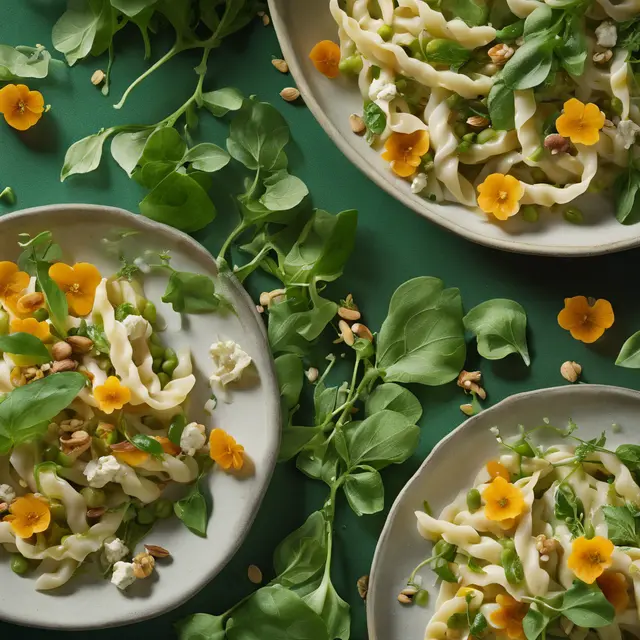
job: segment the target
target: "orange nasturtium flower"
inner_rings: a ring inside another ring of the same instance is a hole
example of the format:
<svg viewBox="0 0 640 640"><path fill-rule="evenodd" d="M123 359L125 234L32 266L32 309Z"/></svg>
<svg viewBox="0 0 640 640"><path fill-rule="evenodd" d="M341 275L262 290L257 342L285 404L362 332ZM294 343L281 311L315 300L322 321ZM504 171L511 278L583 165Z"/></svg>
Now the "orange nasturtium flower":
<svg viewBox="0 0 640 640"><path fill-rule="evenodd" d="M599 299L595 301L584 296L577 296L570 298L565 298L564 307L560 312L557 319L561 328L569 331L574 339L587 343L593 343L601 337L606 329L610 328L614 322L614 313L610 302L604 299Z"/></svg>
<svg viewBox="0 0 640 640"><path fill-rule="evenodd" d="M612 556L614 549L614 545L609 539L599 536L589 539L582 536L573 540L572 547L572 551L567 560L567 565L571 569L578 579L588 584L593 584L604 572L612 563Z"/></svg>
<svg viewBox="0 0 640 640"><path fill-rule="evenodd" d="M55 281L65 294L70 312L77 316L84 316L89 314L93 307L96 290L101 281L101 276L97 268L89 263L76 263L73 267L63 263L54 263L49 270L49 276Z"/></svg>
<svg viewBox="0 0 640 640"><path fill-rule="evenodd" d="M26 272L19 271L18 267L15 263L7 261L0 261L0 299L4 301L10 298L19 298L24 290L29 285L30 277Z"/></svg>
<svg viewBox="0 0 640 640"><path fill-rule="evenodd" d="M524 497L520 488L507 481L502 476L497 476L485 489L482 496L485 502L484 512L486 517L490 520L500 522L513 519L521 515L525 507Z"/></svg>
<svg viewBox="0 0 640 640"><path fill-rule="evenodd" d="M115 410L119 410L131 400L131 392L129 388L121 384L120 380L114 376L109 376L104 384L96 387L93 392L96 399L99 403L99 409L105 413L110 414Z"/></svg>
<svg viewBox="0 0 640 640"><path fill-rule="evenodd" d="M486 465L487 471L492 479L494 479L497 477L503 477L508 483L510 480L510 474L507 468L498 461L496 460L490 460Z"/></svg>
<svg viewBox="0 0 640 640"><path fill-rule="evenodd" d="M556 119L556 129L560 135L571 140L571 142L587 145L593 145L597 143L599 139L599 132L604 125L605 120L605 116L597 105L590 103L585 104L576 98L572 98L564 103L564 112Z"/></svg>
<svg viewBox="0 0 640 640"><path fill-rule="evenodd" d="M44 342L51 338L50 325L45 321L39 321L34 318L27 318L25 319L15 318L11 320L10 327L11 333L27 333L35 336Z"/></svg>
<svg viewBox="0 0 640 640"><path fill-rule="evenodd" d="M31 494L27 494L14 500L9 507L10 515L4 516L4 521L8 521L16 536L24 539L29 538L34 534L43 532L49 527L51 520L51 515L49 505L43 500Z"/></svg>
<svg viewBox="0 0 640 640"><path fill-rule="evenodd" d="M210 456L222 469L226 470L230 469L239 470L244 466L244 447L236 442L233 437L222 429L216 428L211 431L209 441Z"/></svg>
<svg viewBox="0 0 640 640"><path fill-rule="evenodd" d="M477 201L479 207L486 213L492 214L499 220L503 221L518 213L520 206L520 201L524 194L524 187L521 182L512 176L499 173L492 173L477 187L478 195Z"/></svg>
<svg viewBox="0 0 640 640"><path fill-rule="evenodd" d="M401 177L408 177L412 175L420 164L422 157L429 151L430 140L428 132L424 130L419 130L409 134L393 132L386 140L384 146L385 151L382 154L382 158L390 163L392 171L397 175Z"/></svg>
<svg viewBox="0 0 640 640"><path fill-rule="evenodd" d="M528 609L527 605L516 600L511 596L507 594L500 594L496 597L496 601L500 608L490 613L490 622L497 628L505 630L509 639L514 640L520 640L524 638L523 621Z"/></svg>
<svg viewBox="0 0 640 640"><path fill-rule="evenodd" d="M628 585L626 576L622 573L618 572L604 572L596 581L598 585L605 597L613 606L618 614L627 610L630 600L628 590Z"/></svg>
<svg viewBox="0 0 640 640"><path fill-rule="evenodd" d="M31 91L27 86L22 84L17 85L9 84L0 89L0 113L4 114L6 122L13 128L22 131L26 130L35 125L40 119L44 111L44 100L42 94L37 91Z"/></svg>
<svg viewBox="0 0 640 640"><path fill-rule="evenodd" d="M317 70L327 77L332 78L338 77L340 73L339 69L340 57L340 47L335 43L329 40L324 40L317 43L312 49L309 56Z"/></svg>
<svg viewBox="0 0 640 640"><path fill-rule="evenodd" d="M135 467L145 463L150 456L145 452L136 448L128 442L124 442L111 446L113 454L119 461ZM161 444L164 453L174 456L181 452L180 448L173 443L168 438L161 436L151 436ZM122 445L121 449L118 445Z"/></svg>

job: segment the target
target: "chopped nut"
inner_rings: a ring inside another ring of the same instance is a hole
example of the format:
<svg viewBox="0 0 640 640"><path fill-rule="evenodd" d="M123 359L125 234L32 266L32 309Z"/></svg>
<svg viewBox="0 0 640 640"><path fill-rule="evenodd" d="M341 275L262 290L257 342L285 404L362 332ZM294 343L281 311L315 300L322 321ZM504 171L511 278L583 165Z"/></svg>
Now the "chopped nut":
<svg viewBox="0 0 640 640"><path fill-rule="evenodd" d="M310 367L305 373L306 376L309 382L313 383L314 382L318 379L319 372L317 368L313 367Z"/></svg>
<svg viewBox="0 0 640 640"><path fill-rule="evenodd" d="M360 320L361 316L360 312L356 309L349 308L343 307L339 307L338 311L338 315L342 318L349 321L355 321Z"/></svg>
<svg viewBox="0 0 640 640"><path fill-rule="evenodd" d="M32 367L28 367L23 370L24 375L27 382L29 382L40 379L44 377L44 373L37 365Z"/></svg>
<svg viewBox="0 0 640 640"><path fill-rule="evenodd" d="M486 399L486 391L478 384L482 378L481 371L469 372L462 370L459 375L457 382L458 385L466 391L470 393L472 392L477 394L482 400Z"/></svg>
<svg viewBox="0 0 640 640"><path fill-rule="evenodd" d="M352 130L355 134L359 135L363 135L366 130L366 126L363 119L358 114L352 113L349 117L349 122Z"/></svg>
<svg viewBox="0 0 640 640"><path fill-rule="evenodd" d="M485 128L490 124L490 120L488 118L478 115L474 115L467 118L466 123L470 126L476 128Z"/></svg>
<svg viewBox="0 0 640 640"><path fill-rule="evenodd" d="M547 538L547 535L541 534L536 537L536 550L542 555L547 555L555 551L559 548L559 542L554 538Z"/></svg>
<svg viewBox="0 0 640 640"><path fill-rule="evenodd" d="M412 604L414 600L410 597L402 593L400 593L397 597L398 601L402 604Z"/></svg>
<svg viewBox="0 0 640 640"><path fill-rule="evenodd" d="M259 299L260 305L264 308L269 308L272 303L277 303L281 302L284 298L286 293L286 289L275 289L269 292L262 292Z"/></svg>
<svg viewBox="0 0 640 640"><path fill-rule="evenodd" d="M9 507L8 503L4 502L0 503L0 513L3 513L7 511Z"/></svg>
<svg viewBox="0 0 640 640"><path fill-rule="evenodd" d="M355 335L362 339L366 340L373 343L373 336L371 332L367 326L360 323L356 323L352 325L351 329Z"/></svg>
<svg viewBox="0 0 640 640"><path fill-rule="evenodd" d="M66 342L72 347L73 353L84 354L89 353L93 347L93 341L89 338L82 336L71 336L66 339Z"/></svg>
<svg viewBox="0 0 640 640"><path fill-rule="evenodd" d="M62 361L70 358L72 354L72 349L71 345L63 341L59 341L54 344L52 348L52 356L55 361Z"/></svg>
<svg viewBox="0 0 640 640"><path fill-rule="evenodd" d="M43 292L34 292L21 296L17 302L16 307L19 312L23 314L28 314L44 306L45 299Z"/></svg>
<svg viewBox="0 0 640 640"><path fill-rule="evenodd" d="M279 71L284 74L288 73L289 69L287 62L283 59L273 59L272 61L272 65Z"/></svg>
<svg viewBox="0 0 640 640"><path fill-rule="evenodd" d="M613 55L612 51L608 49L601 52L597 52L593 54L592 59L594 63L599 64L604 64L610 61Z"/></svg>
<svg viewBox="0 0 640 640"><path fill-rule="evenodd" d="M78 364L77 362L71 359L65 359L58 361L54 362L51 368L52 373L56 373L69 371L73 371L77 368Z"/></svg>
<svg viewBox="0 0 640 640"><path fill-rule="evenodd" d="M262 22L264 26L268 26L270 23L270 19L268 15L266 14L265 13L262 17Z"/></svg>
<svg viewBox="0 0 640 640"><path fill-rule="evenodd" d="M122 452L134 452L139 450L131 442L124 440L124 441L116 443L110 445L111 451Z"/></svg>
<svg viewBox="0 0 640 640"><path fill-rule="evenodd" d="M155 558L165 558L170 557L170 552L164 548L160 546L154 545L149 545L145 544L144 546L149 555L153 556Z"/></svg>
<svg viewBox="0 0 640 640"><path fill-rule="evenodd" d="M263 581L263 576L261 571L258 566L251 564L253 565L249 565L247 573L250 581L254 584L259 584Z"/></svg>
<svg viewBox="0 0 640 640"><path fill-rule="evenodd" d="M340 330L340 334L342 339L348 346L353 346L355 339L354 334L352 330L345 320L340 320L338 325Z"/></svg>
<svg viewBox="0 0 640 640"><path fill-rule="evenodd" d="M366 599L368 591L369 579L369 575L362 575L357 581L357 588L359 594L362 599Z"/></svg>
<svg viewBox="0 0 640 640"><path fill-rule="evenodd" d="M287 87L280 92L280 96L287 102L294 102L300 97L300 93L298 89L293 87Z"/></svg>
<svg viewBox="0 0 640 640"><path fill-rule="evenodd" d="M264 313L265 309L262 305L256 305L256 311L260 314Z"/></svg>
<svg viewBox="0 0 640 640"><path fill-rule="evenodd" d="M87 518L94 519L100 518L106 512L106 508L102 507L100 507L96 508L88 509L86 513Z"/></svg>
<svg viewBox="0 0 640 640"><path fill-rule="evenodd" d="M17 387L23 386L27 383L26 377L23 372L21 367L16 366L11 370L10 375L10 379L12 386Z"/></svg>
<svg viewBox="0 0 640 640"><path fill-rule="evenodd" d="M71 433L65 433L60 436L59 441L64 454L76 457L88 450L91 444L91 436L85 430L78 430Z"/></svg>
<svg viewBox="0 0 640 640"><path fill-rule="evenodd" d="M474 410L472 404L466 403L468 404L464 404L460 405L460 409L465 415L469 416L473 416L474 414Z"/></svg>
<svg viewBox="0 0 640 640"><path fill-rule="evenodd" d="M260 305L264 307L268 307L269 306L270 298L269 292L262 292L260 295L259 299Z"/></svg>
<svg viewBox="0 0 640 640"><path fill-rule="evenodd" d="M552 155L555 155L559 153L566 153L570 150L571 146L570 141L559 134L556 133L547 135L544 141L544 147L549 150L550 150Z"/></svg>
<svg viewBox="0 0 640 640"><path fill-rule="evenodd" d="M91 82L94 86L98 86L102 84L104 81L106 77L105 73L101 70L99 69L95 71L94 72L91 77Z"/></svg>
<svg viewBox="0 0 640 640"><path fill-rule="evenodd" d="M563 378L572 383L576 382L581 374L583 368L579 364L573 361L565 361L561 366L560 371Z"/></svg>
<svg viewBox="0 0 640 640"><path fill-rule="evenodd" d="M614 123L610 120L609 119L605 119L603 126L605 128L613 128L615 127Z"/></svg>
<svg viewBox="0 0 640 640"><path fill-rule="evenodd" d="M493 63L497 65L503 65L513 56L515 52L513 48L503 43L494 46L490 48L487 52Z"/></svg>
<svg viewBox="0 0 640 640"><path fill-rule="evenodd" d="M76 419L71 419L69 420L65 420L61 422L59 426L62 431L71 433L80 430L84 426L85 422L84 420Z"/></svg>
<svg viewBox="0 0 640 640"><path fill-rule="evenodd" d="M413 604L413 598L419 589L412 586L407 586L400 592L397 598L400 603L405 604Z"/></svg>
<svg viewBox="0 0 640 640"><path fill-rule="evenodd" d="M145 551L138 554L133 558L133 567L134 575L139 579L143 579L150 576L155 566L155 559L151 554Z"/></svg>

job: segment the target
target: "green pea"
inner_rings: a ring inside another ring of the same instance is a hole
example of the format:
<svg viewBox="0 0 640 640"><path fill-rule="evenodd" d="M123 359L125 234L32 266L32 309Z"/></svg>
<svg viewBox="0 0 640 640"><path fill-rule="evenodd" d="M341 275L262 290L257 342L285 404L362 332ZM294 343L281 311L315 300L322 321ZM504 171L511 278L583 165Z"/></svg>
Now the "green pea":
<svg viewBox="0 0 640 640"><path fill-rule="evenodd" d="M583 223L584 219L583 214L581 210L575 207L569 207L563 212L563 216L566 221L578 225Z"/></svg>
<svg viewBox="0 0 640 640"><path fill-rule="evenodd" d="M418 54L422 55L422 47L419 39L415 38L408 46L408 48L410 52L415 58L417 53Z"/></svg>
<svg viewBox="0 0 640 640"><path fill-rule="evenodd" d="M420 589L414 597L413 600L418 606L427 607L429 600L429 592L424 589Z"/></svg>
<svg viewBox="0 0 640 640"><path fill-rule="evenodd" d="M51 445L44 450L43 455L43 460L51 462L56 461L59 451L58 447Z"/></svg>
<svg viewBox="0 0 640 640"><path fill-rule="evenodd" d="M157 317L157 311L154 303L150 301L147 301L142 312L142 317L152 324L156 323Z"/></svg>
<svg viewBox="0 0 640 640"><path fill-rule="evenodd" d="M496 139L498 136L497 131L491 128L488 128L481 131L477 134L476 142L479 144L484 144L491 141Z"/></svg>
<svg viewBox="0 0 640 640"><path fill-rule="evenodd" d="M74 460L70 457L65 454L59 450L56 459L56 463L63 467L67 468L71 468L74 464Z"/></svg>
<svg viewBox="0 0 640 640"><path fill-rule="evenodd" d="M454 126L454 132L457 137L462 138L467 132L467 128L465 124L461 123L456 123Z"/></svg>
<svg viewBox="0 0 640 640"><path fill-rule="evenodd" d="M50 507L51 515L54 520L61 521L66 521L66 509L64 505L60 502L51 502Z"/></svg>
<svg viewBox="0 0 640 640"><path fill-rule="evenodd" d="M544 151L543 147L539 146L534 150L528 158L531 162L538 162L542 157L544 153Z"/></svg>
<svg viewBox="0 0 640 640"><path fill-rule="evenodd" d="M150 352L152 356L154 359L159 358L163 358L164 356L165 351L164 346L155 344L151 344L150 347Z"/></svg>
<svg viewBox="0 0 640 640"><path fill-rule="evenodd" d="M611 108L614 114L618 115L619 116L622 114L623 110L623 104L622 102L619 98L615 97L611 99Z"/></svg>
<svg viewBox="0 0 640 640"><path fill-rule="evenodd" d="M166 519L172 516L173 512L173 503L169 500L165 498L159 498L154 504L156 517L162 519Z"/></svg>
<svg viewBox="0 0 640 640"><path fill-rule="evenodd" d="M33 312L33 317L39 322L46 321L49 317L49 313L47 309L43 307L38 309Z"/></svg>
<svg viewBox="0 0 640 640"><path fill-rule="evenodd" d="M136 518L139 524L144 525L151 524L155 521L156 517L155 511L151 505L148 505L138 510Z"/></svg>
<svg viewBox="0 0 640 640"><path fill-rule="evenodd" d="M473 488L467 493L466 500L468 508L470 512L475 512L481 508L481 495L477 489Z"/></svg>
<svg viewBox="0 0 640 640"><path fill-rule="evenodd" d="M0 335L6 335L9 333L10 325L10 319L8 313L3 310L0 310Z"/></svg>
<svg viewBox="0 0 640 640"><path fill-rule="evenodd" d="M371 65L370 71L372 79L378 79L380 75L381 71L381 68L375 65Z"/></svg>
<svg viewBox="0 0 640 640"><path fill-rule="evenodd" d="M161 372L157 374L159 380L161 384L161 388L163 389L168 385L171 380L169 376L165 373Z"/></svg>
<svg viewBox="0 0 640 640"><path fill-rule="evenodd" d="M527 222L534 223L538 221L539 217L539 213L537 208L533 205L526 205L521 208L522 218Z"/></svg>
<svg viewBox="0 0 640 640"><path fill-rule="evenodd" d="M121 322L127 317L131 315L140 315L135 307L130 303L124 303L117 306L115 312L115 319Z"/></svg>
<svg viewBox="0 0 640 640"><path fill-rule="evenodd" d="M476 133L471 132L463 135L462 140L468 142L473 143L476 141L477 135Z"/></svg>
<svg viewBox="0 0 640 640"><path fill-rule="evenodd" d="M530 444L525 440L520 442L513 445L513 450L520 455L524 457L535 457L535 453Z"/></svg>
<svg viewBox="0 0 640 640"><path fill-rule="evenodd" d="M97 508L105 505L106 501L106 495L104 491L100 489L96 489L91 487L84 487L80 492L84 498L86 503L89 508Z"/></svg>
<svg viewBox="0 0 640 640"><path fill-rule="evenodd" d="M162 342L160 338L157 333L153 332L150 337L149 339L150 343L155 345L162 346Z"/></svg>
<svg viewBox="0 0 640 640"><path fill-rule="evenodd" d="M170 377L172 376L174 372L178 365L178 361L177 358L172 360L167 360L163 363L162 367L162 371Z"/></svg>
<svg viewBox="0 0 640 640"><path fill-rule="evenodd" d="M152 365L152 369L155 373L159 373L162 369L163 360L160 356L159 358L154 358L153 361Z"/></svg>
<svg viewBox="0 0 640 640"><path fill-rule="evenodd" d="M379 28L377 32L380 37L385 41L387 41L391 39L394 33L393 28L389 25L384 25Z"/></svg>
<svg viewBox="0 0 640 640"><path fill-rule="evenodd" d="M10 565L13 572L19 575L22 575L28 572L29 568L30 568L28 560L19 554L12 554L11 561Z"/></svg>
<svg viewBox="0 0 640 640"><path fill-rule="evenodd" d="M451 110L455 109L461 104L462 100L461 96L458 94L454 93L445 100L446 104L448 105Z"/></svg>
<svg viewBox="0 0 640 640"><path fill-rule="evenodd" d="M458 145L457 149L457 153L459 154L464 153L470 150L471 144L471 142L464 140Z"/></svg>
<svg viewBox="0 0 640 640"><path fill-rule="evenodd" d="M338 66L340 73L351 74L355 75L361 72L363 67L363 63L362 58L358 55L353 55L355 56L350 56L341 60Z"/></svg>

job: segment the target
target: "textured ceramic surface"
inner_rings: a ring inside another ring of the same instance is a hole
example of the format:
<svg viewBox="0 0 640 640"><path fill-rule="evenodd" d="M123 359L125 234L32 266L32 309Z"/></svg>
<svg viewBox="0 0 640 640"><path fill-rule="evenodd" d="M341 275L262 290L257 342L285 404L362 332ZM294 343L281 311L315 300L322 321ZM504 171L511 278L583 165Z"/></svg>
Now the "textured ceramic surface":
<svg viewBox="0 0 640 640"><path fill-rule="evenodd" d="M17 233L50 230L63 249L66 262L88 261L97 265L103 275L111 275L119 269L118 257L101 239L117 230L139 231L124 244L125 251L132 259L146 249L171 251L173 268L209 275L233 304L237 314L211 314L185 316L184 320L160 299L166 285L166 276L146 276L145 293L157 305L160 316L168 323L162 338L173 348L188 345L192 350L194 369L198 382L190 397L189 416L211 427L223 427L245 446L254 472L241 479L215 470L208 479L214 506L205 539L192 534L175 518L160 522L145 541L165 547L171 552L171 560L158 562L158 569L150 579L136 582L125 594L102 578L96 569L86 566L64 587L48 593L35 592L33 576L19 577L11 572L7 554L0 549L0 618L23 625L59 628L99 628L126 624L166 612L186 600L215 576L235 553L253 521L275 465L280 435L279 393L263 325L249 297L235 279L220 280L214 260L206 250L182 233L119 209L85 205L61 205L27 210L0 218L0 254L3 260L14 260L18 257ZM258 377L253 383L233 392L230 403L220 402L211 417L202 408L210 395L207 381L212 365L208 352L209 344L219 339L235 339L254 359Z"/></svg>
<svg viewBox="0 0 640 640"><path fill-rule="evenodd" d="M427 569L421 571L424 586L432 595L429 607L401 607L396 598L414 567L430 554L432 545L418 534L414 512L423 508L423 501L427 500L436 514L462 491L469 487L480 467L495 456L498 450L495 438L488 430L496 425L505 437L516 434L519 423L528 428L540 425L545 417L551 424L564 427L571 417L578 426L577 435L585 439L599 436L603 430L607 431L609 445L613 448L622 443L639 443L638 418L640 414L640 393L616 387L583 384L576 386L566 386L515 395L467 420L438 444L397 498L390 512L375 552L367 600L367 616L370 640L422 640L427 622L432 614L437 591L434 587L436 576ZM558 441L558 437L548 432L537 441L550 443ZM612 423L620 425L620 431L614 434L611 430Z"/></svg>
<svg viewBox="0 0 640 640"><path fill-rule="evenodd" d="M370 148L363 138L352 134L348 120L349 114L362 112L362 100L355 82L347 78L327 79L315 69L307 55L315 43L324 39L337 40L337 26L330 14L328 0L269 0L272 18L284 56L305 102L321 125L344 154L372 180L404 204L430 220L472 241L504 250L525 253L562 256L584 256L618 251L640 245L640 225L625 226L618 223L613 214L610 197L588 194L574 202L585 214L585 222L581 225L568 224L559 213L541 211L540 221L534 225L516 217L504 223L491 222L480 210L471 210L456 204L437 205L410 193L409 183L394 176L377 152Z"/></svg>

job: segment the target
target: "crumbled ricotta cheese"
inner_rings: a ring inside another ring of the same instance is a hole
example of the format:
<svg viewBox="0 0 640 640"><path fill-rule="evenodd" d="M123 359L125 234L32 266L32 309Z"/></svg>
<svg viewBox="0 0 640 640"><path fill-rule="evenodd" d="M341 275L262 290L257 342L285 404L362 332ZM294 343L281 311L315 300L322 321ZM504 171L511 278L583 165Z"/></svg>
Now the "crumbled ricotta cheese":
<svg viewBox="0 0 640 640"><path fill-rule="evenodd" d="M186 425L181 435L180 442L180 446L183 452L188 456L193 456L205 445L206 439L204 426L194 422Z"/></svg>
<svg viewBox="0 0 640 640"><path fill-rule="evenodd" d="M379 100L388 102L394 99L398 93L396 85L383 78L378 78L373 80L369 88L369 97L372 101Z"/></svg>
<svg viewBox="0 0 640 640"><path fill-rule="evenodd" d="M617 30L615 25L610 22L606 21L601 23L595 30L596 39L599 46L611 49L616 46L617 40Z"/></svg>
<svg viewBox="0 0 640 640"><path fill-rule="evenodd" d="M88 462L83 472L87 479L90 486L96 488L102 488L108 483L117 480L123 470L123 467L112 454Z"/></svg>
<svg viewBox="0 0 640 640"><path fill-rule="evenodd" d="M124 590L135 582L136 578L134 572L133 563L117 561L114 566L111 579L111 583L117 586L120 590Z"/></svg>
<svg viewBox="0 0 640 640"><path fill-rule="evenodd" d="M104 553L106 561L110 564L113 564L121 560L128 555L129 549L120 538L114 538L114 539L104 544Z"/></svg>
<svg viewBox="0 0 640 640"><path fill-rule="evenodd" d="M145 339L149 338L152 332L152 328L149 322L141 316L133 315L127 315L122 322L127 331L127 334L132 341L144 337Z"/></svg>
<svg viewBox="0 0 640 640"><path fill-rule="evenodd" d="M411 186L411 192L414 194L418 194L426 188L427 184L427 178L426 174L422 173L418 173L413 179Z"/></svg>
<svg viewBox="0 0 640 640"><path fill-rule="evenodd" d="M622 143L625 149L629 149L634 144L636 137L640 131L640 127L633 120L621 120L616 127L616 135Z"/></svg>
<svg viewBox="0 0 640 640"><path fill-rule="evenodd" d="M229 340L213 343L210 348L210 353L214 363L214 370L209 379L212 386L215 385L220 385L224 386L236 380L240 379L244 370L251 364L252 360L250 356L241 349L234 341Z"/></svg>
<svg viewBox="0 0 640 640"><path fill-rule="evenodd" d="M0 484L0 502L11 503L16 497L16 493L14 489L10 485L6 484Z"/></svg>

